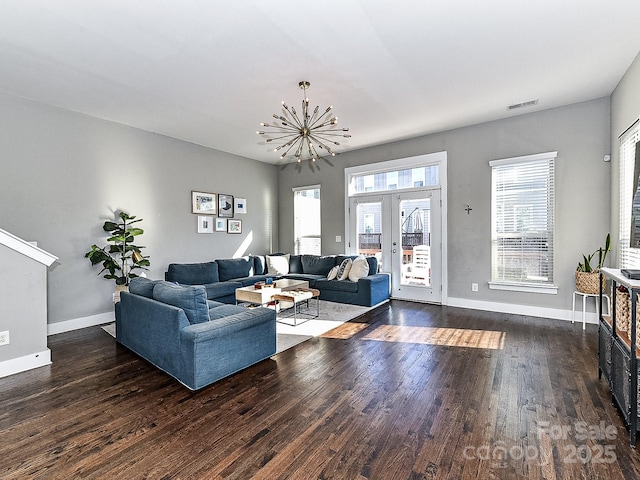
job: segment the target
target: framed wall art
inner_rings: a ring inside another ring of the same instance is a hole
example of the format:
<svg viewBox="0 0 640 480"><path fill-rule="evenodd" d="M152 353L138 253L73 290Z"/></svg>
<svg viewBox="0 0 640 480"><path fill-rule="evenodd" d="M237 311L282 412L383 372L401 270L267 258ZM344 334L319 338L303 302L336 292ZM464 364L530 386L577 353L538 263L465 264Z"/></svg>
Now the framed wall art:
<svg viewBox="0 0 640 480"><path fill-rule="evenodd" d="M242 214L246 214L247 212L247 208L246 199L242 198L235 197L234 206L235 213Z"/></svg>
<svg viewBox="0 0 640 480"><path fill-rule="evenodd" d="M218 194L218 216L226 218L233 218L234 214L234 197L231 195L222 194Z"/></svg>
<svg viewBox="0 0 640 480"><path fill-rule="evenodd" d="M216 194L203 192L191 191L192 205L192 213L197 214L216 215Z"/></svg>
<svg viewBox="0 0 640 480"><path fill-rule="evenodd" d="M242 221L240 220L229 219L227 223L227 233L234 234L238 234L242 233Z"/></svg>
<svg viewBox="0 0 640 480"><path fill-rule="evenodd" d="M227 219L225 218L216 218L215 229L215 231L220 232L226 232L227 230Z"/></svg>
<svg viewBox="0 0 640 480"><path fill-rule="evenodd" d="M209 216L198 216L198 233L203 234L208 234L213 233L213 227L214 225L213 218Z"/></svg>

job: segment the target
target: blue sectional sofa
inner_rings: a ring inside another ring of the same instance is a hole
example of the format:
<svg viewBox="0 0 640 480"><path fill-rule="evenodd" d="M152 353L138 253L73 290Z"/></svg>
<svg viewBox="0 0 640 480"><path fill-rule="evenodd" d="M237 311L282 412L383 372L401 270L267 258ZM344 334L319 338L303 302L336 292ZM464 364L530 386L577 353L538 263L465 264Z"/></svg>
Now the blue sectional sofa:
<svg viewBox="0 0 640 480"><path fill-rule="evenodd" d="M289 255L289 272L283 275L269 274L266 255L259 255L230 259L217 259L211 262L183 264L171 263L165 275L165 280L186 285L203 285L206 291L208 299L231 304L235 304L235 288L251 285L270 277L275 279L282 278L300 279L308 281L310 287L320 290L320 299L335 302L366 306L372 306L387 300L390 294L390 275L385 273L378 273L378 263L376 257L367 257L370 274L354 282L347 280L329 280L327 276L332 268L339 265L347 258L353 259L357 256L345 256Z"/></svg>
<svg viewBox="0 0 640 480"><path fill-rule="evenodd" d="M192 390L196 390L274 355L276 351L276 336L275 311L267 308L249 309L206 299L208 292L203 286L181 286L165 281L133 278L129 286L129 292L121 292L121 301L116 304L116 338L118 342L130 349Z"/></svg>

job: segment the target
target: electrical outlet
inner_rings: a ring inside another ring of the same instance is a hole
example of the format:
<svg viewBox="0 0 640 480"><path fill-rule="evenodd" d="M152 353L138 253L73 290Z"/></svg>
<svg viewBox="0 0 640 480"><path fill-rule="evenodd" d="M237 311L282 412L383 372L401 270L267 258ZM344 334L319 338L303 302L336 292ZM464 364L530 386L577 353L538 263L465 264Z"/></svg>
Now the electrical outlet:
<svg viewBox="0 0 640 480"><path fill-rule="evenodd" d="M4 332L0 332L0 345L6 345L10 343L10 340L9 331L2 331Z"/></svg>
<svg viewBox="0 0 640 480"><path fill-rule="evenodd" d="M471 286L472 291L474 292L478 292L478 283L472 283Z"/></svg>

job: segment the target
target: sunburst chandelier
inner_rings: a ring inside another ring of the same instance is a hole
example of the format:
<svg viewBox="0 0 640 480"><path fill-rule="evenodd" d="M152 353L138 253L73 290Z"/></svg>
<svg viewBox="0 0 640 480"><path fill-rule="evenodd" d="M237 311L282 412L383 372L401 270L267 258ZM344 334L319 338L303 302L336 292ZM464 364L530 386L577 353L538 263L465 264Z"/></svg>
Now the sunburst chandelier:
<svg viewBox="0 0 640 480"><path fill-rule="evenodd" d="M282 100L283 115L274 114L273 118L277 121L273 124L261 123L262 127L279 129L275 131L258 131L257 133L266 137L266 142L282 141L283 143L274 149L275 152L283 151L279 158L284 159L291 151L298 162L302 162L303 156L308 155L309 159L314 162L320 159L319 151L324 150L332 156L338 154L331 149L330 145L339 146L339 142L333 139L337 137L351 138L351 135L347 134L349 128L337 128L338 117L330 115L334 106L329 106L323 113L319 114L319 106L316 106L313 112L309 113L309 100L306 96L306 90L311 86L309 81L300 81L299 86L304 92L304 97L302 101L302 112L300 117L294 107L290 107ZM280 135L275 137L269 135Z"/></svg>

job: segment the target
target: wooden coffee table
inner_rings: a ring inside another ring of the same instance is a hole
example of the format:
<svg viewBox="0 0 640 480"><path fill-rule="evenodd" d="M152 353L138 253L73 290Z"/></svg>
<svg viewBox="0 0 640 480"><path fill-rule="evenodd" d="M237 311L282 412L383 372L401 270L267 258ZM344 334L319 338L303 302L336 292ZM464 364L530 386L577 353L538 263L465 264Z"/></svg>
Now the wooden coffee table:
<svg viewBox="0 0 640 480"><path fill-rule="evenodd" d="M284 279L275 281L272 287L263 286L263 288L256 289L255 285L239 288L235 290L236 304L243 303L251 303L261 305L266 305L274 300L274 295L291 290L302 289L308 289L309 285L308 281L289 279Z"/></svg>

